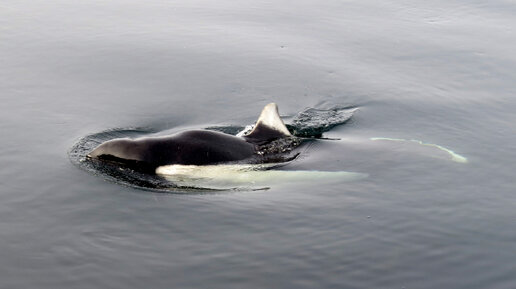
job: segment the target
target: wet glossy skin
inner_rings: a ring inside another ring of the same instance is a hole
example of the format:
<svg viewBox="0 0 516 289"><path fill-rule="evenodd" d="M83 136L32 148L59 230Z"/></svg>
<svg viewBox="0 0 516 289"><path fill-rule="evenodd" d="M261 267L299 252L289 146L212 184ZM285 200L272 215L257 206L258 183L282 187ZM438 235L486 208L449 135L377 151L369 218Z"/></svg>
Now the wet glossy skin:
<svg viewBox="0 0 516 289"><path fill-rule="evenodd" d="M244 138L213 131L201 130L193 130L175 134L167 137L160 137L136 139L115 139L102 144L92 151L89 155L89 157L101 159L114 160L127 163L136 163L150 167L156 167L164 165L176 164L191 165L203 165L241 161L251 158L255 155L256 147L253 143L248 141Z"/></svg>

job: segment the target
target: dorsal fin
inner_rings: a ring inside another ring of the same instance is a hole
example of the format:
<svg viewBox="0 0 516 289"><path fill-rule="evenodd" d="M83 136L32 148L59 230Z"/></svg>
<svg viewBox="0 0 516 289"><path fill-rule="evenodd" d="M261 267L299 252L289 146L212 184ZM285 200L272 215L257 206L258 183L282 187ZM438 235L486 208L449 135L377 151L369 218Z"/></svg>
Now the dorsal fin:
<svg viewBox="0 0 516 289"><path fill-rule="evenodd" d="M283 137L291 136L291 134L285 125L279 114L278 110L278 106L274 103L268 103L263 109L252 131L244 137L253 141L254 142L263 142Z"/></svg>

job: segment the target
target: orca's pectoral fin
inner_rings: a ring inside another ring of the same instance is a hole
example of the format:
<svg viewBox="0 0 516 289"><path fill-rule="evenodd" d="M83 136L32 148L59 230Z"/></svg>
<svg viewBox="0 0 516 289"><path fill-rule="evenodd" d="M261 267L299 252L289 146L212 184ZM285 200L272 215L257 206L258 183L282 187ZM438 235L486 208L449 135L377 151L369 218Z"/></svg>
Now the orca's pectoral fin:
<svg viewBox="0 0 516 289"><path fill-rule="evenodd" d="M252 131L243 137L254 143L266 142L275 139L283 137L287 137L292 136L280 116L278 110L278 106L274 103L268 103L263 109Z"/></svg>

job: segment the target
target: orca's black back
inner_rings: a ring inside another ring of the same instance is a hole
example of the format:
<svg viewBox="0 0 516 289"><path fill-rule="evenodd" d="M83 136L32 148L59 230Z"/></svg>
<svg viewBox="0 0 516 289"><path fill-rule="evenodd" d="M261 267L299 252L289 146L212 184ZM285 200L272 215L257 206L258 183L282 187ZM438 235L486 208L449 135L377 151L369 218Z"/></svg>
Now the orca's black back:
<svg viewBox="0 0 516 289"><path fill-rule="evenodd" d="M252 157L255 153L255 145L246 141L242 138L218 132L205 130L193 130L176 134L168 137L150 138L135 140L141 155L141 160L156 167L160 166L173 164L190 165L203 165L241 161Z"/></svg>

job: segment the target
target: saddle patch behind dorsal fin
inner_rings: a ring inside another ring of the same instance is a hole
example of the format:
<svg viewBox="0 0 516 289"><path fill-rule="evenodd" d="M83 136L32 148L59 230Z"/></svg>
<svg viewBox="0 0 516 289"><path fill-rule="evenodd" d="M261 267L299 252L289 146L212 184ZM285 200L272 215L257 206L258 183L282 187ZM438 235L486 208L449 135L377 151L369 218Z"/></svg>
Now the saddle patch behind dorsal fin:
<svg viewBox="0 0 516 289"><path fill-rule="evenodd" d="M291 136L291 134L285 125L278 112L278 106L274 103L268 103L263 109L252 131L248 134L244 136L247 139L252 142L258 143L265 142L278 138Z"/></svg>

